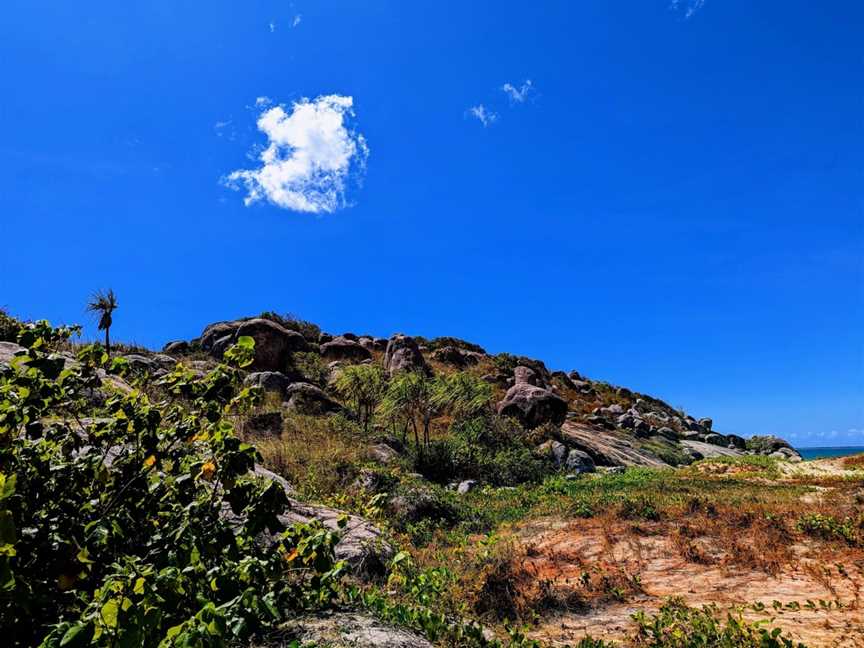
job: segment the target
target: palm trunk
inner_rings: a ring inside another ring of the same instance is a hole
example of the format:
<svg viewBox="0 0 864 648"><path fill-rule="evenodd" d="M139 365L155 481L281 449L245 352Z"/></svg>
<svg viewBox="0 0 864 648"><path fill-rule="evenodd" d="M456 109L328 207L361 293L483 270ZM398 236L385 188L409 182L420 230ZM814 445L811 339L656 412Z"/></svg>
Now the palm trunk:
<svg viewBox="0 0 864 648"><path fill-rule="evenodd" d="M411 419L411 425L413 429L415 441L415 445L418 451L418 453L422 454L423 450L421 446L418 431L418 427L415 420Z"/></svg>
<svg viewBox="0 0 864 648"><path fill-rule="evenodd" d="M105 340L106 352L110 357L110 340L109 331L110 329L106 327L105 332Z"/></svg>

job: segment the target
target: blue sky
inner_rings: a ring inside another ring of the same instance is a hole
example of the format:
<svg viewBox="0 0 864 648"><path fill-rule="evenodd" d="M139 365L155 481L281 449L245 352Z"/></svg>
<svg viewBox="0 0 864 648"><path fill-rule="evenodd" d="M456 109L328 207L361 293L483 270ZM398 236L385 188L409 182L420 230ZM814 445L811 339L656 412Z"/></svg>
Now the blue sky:
<svg viewBox="0 0 864 648"><path fill-rule="evenodd" d="M254 3L90 2L7 0L0 11L0 223L5 244L0 263L0 303L19 316L88 323L82 307L92 290L111 286L119 295L115 337L157 347L169 339L195 337L207 322L271 310L294 313L333 331L453 335L479 342L491 351L510 351L663 397L731 433L777 433L804 445L864 443L864 264L862 83L864 4L853 2L706 0L603 2L338 2L328 0Z"/></svg>

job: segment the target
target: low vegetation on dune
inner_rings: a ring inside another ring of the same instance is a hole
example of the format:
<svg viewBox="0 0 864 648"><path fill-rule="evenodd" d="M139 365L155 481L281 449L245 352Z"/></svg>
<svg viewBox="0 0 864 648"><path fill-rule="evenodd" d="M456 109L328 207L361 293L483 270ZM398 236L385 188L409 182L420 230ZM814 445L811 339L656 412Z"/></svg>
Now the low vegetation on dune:
<svg viewBox="0 0 864 648"><path fill-rule="evenodd" d="M506 354L490 355L478 345L450 337L329 335L313 324L275 313L208 326L197 340L171 342L159 353L121 343L82 345L74 341L79 329L20 322L0 311L0 622L6 646L425 646L754 647L857 645L864 622L859 605L864 574L864 475L861 457L846 458L818 471L776 436L742 440L651 397L572 373L549 371L541 361ZM93 300L106 341L118 300L106 292Z"/></svg>

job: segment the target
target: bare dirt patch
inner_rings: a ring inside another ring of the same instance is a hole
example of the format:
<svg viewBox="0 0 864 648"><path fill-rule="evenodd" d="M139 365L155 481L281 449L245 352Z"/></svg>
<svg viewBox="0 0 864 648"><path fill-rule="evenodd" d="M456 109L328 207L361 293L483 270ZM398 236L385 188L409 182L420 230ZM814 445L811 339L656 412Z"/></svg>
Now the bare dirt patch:
<svg viewBox="0 0 864 648"><path fill-rule="evenodd" d="M864 580L864 551L809 542L790 543L782 550L766 545L765 552L777 554L759 564L760 545L748 546L749 541L759 542L761 531L742 530L739 543L717 535L704 535L667 523L630 524L605 520L581 520L563 524L543 522L522 530L526 551L515 568L524 577L518 579L524 598L546 605L533 636L561 645L575 643L587 633L596 638L621 639L634 627L630 617L635 611L655 612L666 598L679 595L691 607L714 603L726 610L745 605L744 616L751 620L770 619L790 637L811 647L842 646L864 646L864 611L860 605ZM767 608L759 613L751 607L760 603ZM779 614L772 605L776 601L784 606ZM832 602L827 610L818 601ZM808 609L808 601L812 601L816 609Z"/></svg>

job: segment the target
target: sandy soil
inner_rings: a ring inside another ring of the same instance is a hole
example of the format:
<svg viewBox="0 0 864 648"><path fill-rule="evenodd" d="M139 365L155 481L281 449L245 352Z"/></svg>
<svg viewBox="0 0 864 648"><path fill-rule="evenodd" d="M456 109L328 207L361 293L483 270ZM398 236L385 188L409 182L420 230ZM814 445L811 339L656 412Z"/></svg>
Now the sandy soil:
<svg viewBox="0 0 864 648"><path fill-rule="evenodd" d="M864 647L864 551L837 547L798 545L789 547L789 560L773 576L729 555L730 548L720 538L695 538L700 556L685 558L668 525L642 524L635 532L624 523L616 527L593 519L568 522L540 521L520 530L527 552L520 565L527 587L542 587L569 610L546 614L532 636L558 645L573 644L588 633L596 638L621 639L634 626L630 616L637 611L655 612L667 597L681 596L689 606L699 606L712 603L730 609L745 605L744 616L751 620L769 619L792 638L811 647ZM789 465L788 476L836 477L845 474L840 461L831 460ZM609 574L611 584L632 583L632 587L621 596L605 595L594 586L586 596L585 574ZM805 604L809 600L816 603L817 609L775 612L772 602ZM842 608L818 609L820 600L842 602ZM829 497L831 488L818 488L809 497ZM755 603L763 603L768 611L757 613L751 608Z"/></svg>

